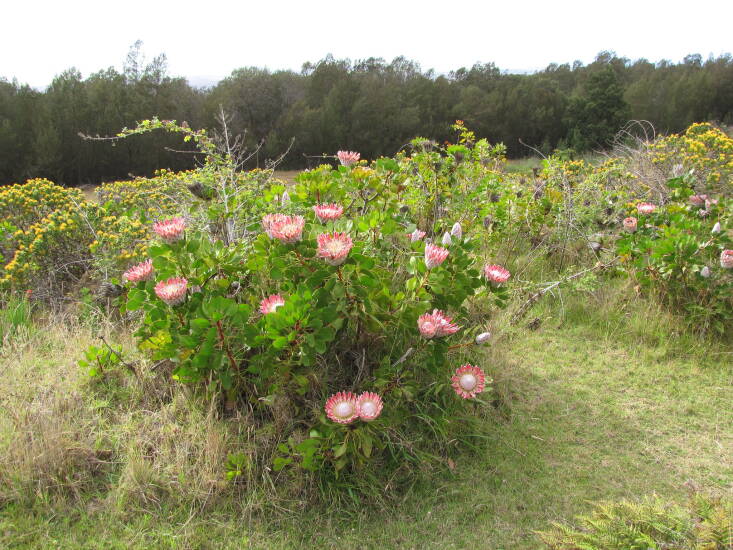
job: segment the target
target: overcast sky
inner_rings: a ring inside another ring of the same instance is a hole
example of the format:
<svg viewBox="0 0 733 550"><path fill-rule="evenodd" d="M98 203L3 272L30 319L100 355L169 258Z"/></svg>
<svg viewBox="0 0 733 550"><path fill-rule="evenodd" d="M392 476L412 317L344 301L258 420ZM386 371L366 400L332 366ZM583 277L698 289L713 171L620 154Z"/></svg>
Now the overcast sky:
<svg viewBox="0 0 733 550"><path fill-rule="evenodd" d="M148 60L160 53L167 54L170 75L217 81L238 67L249 66L299 70L303 62L321 60L328 52L339 58L383 57L388 61L400 54L440 73L479 62L493 62L503 70L530 71L543 68L552 62L592 61L598 51L609 50L632 59L669 60L677 62L690 52L716 56L733 51L733 1L617 0L602 2L591 0L495 1L368 0L363 2L302 0L296 2L268 1L176 0L0 0L0 75L42 89L58 74L73 65L85 76L113 65L119 70L131 45L140 38Z"/></svg>

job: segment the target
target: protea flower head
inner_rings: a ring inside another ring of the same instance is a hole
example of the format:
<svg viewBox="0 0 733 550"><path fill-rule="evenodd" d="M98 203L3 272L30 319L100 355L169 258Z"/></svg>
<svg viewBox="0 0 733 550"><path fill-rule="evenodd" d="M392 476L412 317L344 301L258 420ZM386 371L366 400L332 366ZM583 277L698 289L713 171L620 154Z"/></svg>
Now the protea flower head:
<svg viewBox="0 0 733 550"><path fill-rule="evenodd" d="M167 280L158 282L155 287L155 292L158 297L170 306L174 306L183 302L185 299L187 287L187 281L185 278L175 277Z"/></svg>
<svg viewBox="0 0 733 550"><path fill-rule="evenodd" d="M706 209L710 209L713 205L714 206L718 204L718 199L710 199L706 198L705 201L705 207Z"/></svg>
<svg viewBox="0 0 733 550"><path fill-rule="evenodd" d="M330 204L322 204L313 206L313 210L321 223L325 223L331 220L335 220L341 217L343 213L343 207L334 203Z"/></svg>
<svg viewBox="0 0 733 550"><path fill-rule="evenodd" d="M705 209L699 209L698 212L699 217L707 217L709 214L709 210Z"/></svg>
<svg viewBox="0 0 733 550"><path fill-rule="evenodd" d="M729 269L733 269L733 250L728 249L721 251L720 262L722 268Z"/></svg>
<svg viewBox="0 0 733 550"><path fill-rule="evenodd" d="M697 207L702 207L704 206L707 199L707 195L693 195L688 198L690 204Z"/></svg>
<svg viewBox="0 0 733 550"><path fill-rule="evenodd" d="M408 234L408 235L413 243L422 239L426 234L427 233L416 228L413 232Z"/></svg>
<svg viewBox="0 0 733 550"><path fill-rule="evenodd" d="M168 219L153 224L153 231L167 243L173 243L183 238L186 225L184 218L180 217L176 217Z"/></svg>
<svg viewBox="0 0 733 550"><path fill-rule="evenodd" d="M264 215L261 221L262 225L266 233L270 238L274 238L271 231L272 224L283 221L286 217L286 215L278 213Z"/></svg>
<svg viewBox="0 0 733 550"><path fill-rule="evenodd" d="M360 153L351 151L338 151L337 156L340 162L344 166L350 166L354 164L359 161L360 157Z"/></svg>
<svg viewBox="0 0 733 550"><path fill-rule="evenodd" d="M434 309L432 313L428 313L421 315L418 319L418 328L422 336L427 339L435 337L443 337L453 334L458 331L460 327L452 323L452 317L448 317L441 310Z"/></svg>
<svg viewBox="0 0 733 550"><path fill-rule="evenodd" d="M278 307L282 306L285 302L283 298L280 294L274 294L260 301L260 307L259 311L264 315L275 312Z"/></svg>
<svg viewBox="0 0 733 550"><path fill-rule="evenodd" d="M444 246L449 246L452 244L452 240L451 235L449 232L445 232L442 238L441 244Z"/></svg>
<svg viewBox="0 0 733 550"><path fill-rule="evenodd" d="M462 227L460 223L456 222L452 227L451 232L451 236L455 238L460 240L461 239L463 234L462 231Z"/></svg>
<svg viewBox="0 0 733 550"><path fill-rule="evenodd" d="M704 266L700 271L700 275L705 278L709 278L711 274L711 271L709 267L708 266Z"/></svg>
<svg viewBox="0 0 733 550"><path fill-rule="evenodd" d="M333 266L339 266L344 262L353 245L352 239L345 233L337 233L326 233L320 234L317 238L318 245L317 256L326 260L326 262Z"/></svg>
<svg viewBox="0 0 733 550"><path fill-rule="evenodd" d="M722 228L720 222L716 222L712 229L711 233L714 234L719 234L722 230Z"/></svg>
<svg viewBox="0 0 733 550"><path fill-rule="evenodd" d="M152 279L153 271L152 260L149 259L132 267L123 273L123 278L130 282L146 281Z"/></svg>
<svg viewBox="0 0 733 550"><path fill-rule="evenodd" d="M340 424L348 424L359 418L359 412L357 402L357 397L351 392L338 392L330 397L325 404L325 411L329 419Z"/></svg>
<svg viewBox="0 0 733 550"><path fill-rule="evenodd" d="M374 420L380 415L383 407L383 403L381 398L378 394L371 392L363 392L357 399L357 408L358 414L361 420L367 422Z"/></svg>
<svg viewBox="0 0 733 550"><path fill-rule="evenodd" d="M485 332L478 334L475 339L475 343L478 345L481 345L486 343L490 340L491 336L491 332Z"/></svg>
<svg viewBox="0 0 733 550"><path fill-rule="evenodd" d="M285 190L282 195L281 198L280 203L281 201L281 206L283 207L287 206L290 202L291 201L290 196L287 190Z"/></svg>
<svg viewBox="0 0 733 550"><path fill-rule="evenodd" d="M636 232L638 224L637 218L633 217L628 217L623 220L623 226L626 231L632 233Z"/></svg>
<svg viewBox="0 0 733 550"><path fill-rule="evenodd" d="M645 215L653 213L656 210L657 206L652 203L644 202L637 205L637 210L639 214L643 214Z"/></svg>
<svg viewBox="0 0 733 550"><path fill-rule="evenodd" d="M277 239L286 244L291 244L300 241L305 223L305 219L301 216L283 216L269 224L269 230L271 237Z"/></svg>
<svg viewBox="0 0 733 550"><path fill-rule="evenodd" d="M438 266L443 263L449 254L448 250L439 246L428 243L425 246L425 264L428 270Z"/></svg>
<svg viewBox="0 0 733 550"><path fill-rule="evenodd" d="M483 272L486 279L493 284L498 285L502 284L508 281L511 275L509 271L503 267L499 265L493 264L488 264L483 267Z"/></svg>
<svg viewBox="0 0 733 550"><path fill-rule="evenodd" d="M453 388L459 396L465 399L475 398L476 395L484 391L486 379L485 375L481 368L469 364L465 364L457 369L451 379Z"/></svg>

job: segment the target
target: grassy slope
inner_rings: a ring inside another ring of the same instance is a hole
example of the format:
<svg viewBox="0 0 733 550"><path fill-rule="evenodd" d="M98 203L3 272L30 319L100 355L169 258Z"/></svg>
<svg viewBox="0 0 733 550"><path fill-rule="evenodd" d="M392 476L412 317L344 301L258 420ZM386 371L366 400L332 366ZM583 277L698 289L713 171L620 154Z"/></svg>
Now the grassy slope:
<svg viewBox="0 0 733 550"><path fill-rule="evenodd" d="M424 482L392 508L345 514L323 509L256 519L243 518L225 503L202 514L188 508L169 510L155 516L135 514L110 517L92 502L77 509L58 510L53 516L13 507L0 512L0 544L21 548L294 548L312 546L323 548L476 548L507 549L538 548L533 531L588 510L588 500L638 496L655 492L668 497L683 497L686 481L722 491L733 492L733 352L675 335L673 327L659 322L651 311L606 318L591 315L592 307L570 306L564 326L550 318L538 332L519 331L508 337L509 364L492 368L490 351L485 364L497 379L498 388L509 397L504 417L497 416L490 436L477 454L458 457L455 471ZM539 314L549 318L552 310L544 309Z"/></svg>

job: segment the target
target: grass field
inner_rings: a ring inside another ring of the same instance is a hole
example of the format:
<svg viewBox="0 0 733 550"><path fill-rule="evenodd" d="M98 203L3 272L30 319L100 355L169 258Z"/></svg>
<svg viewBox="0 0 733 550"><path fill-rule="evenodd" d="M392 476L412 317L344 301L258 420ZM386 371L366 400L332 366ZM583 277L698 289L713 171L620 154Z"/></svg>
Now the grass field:
<svg viewBox="0 0 733 550"><path fill-rule="evenodd" d="M494 376L502 404L489 418L489 436L474 451L455 457L454 469L448 468L415 484L412 489L391 504L364 509L297 505L266 508L265 512L250 513L242 501L227 499L201 507L149 502L139 507L114 505L114 496L101 488L93 498L81 497L68 507L51 501L0 508L0 546L7 548L211 549L258 548L453 548L528 549L540 546L534 531L588 510L590 501L655 494L683 498L691 486L730 494L733 490L733 349L678 332L674 320L647 303L616 298L613 289L541 304L532 312L543 322L538 330L517 329L505 334L488 352L483 366ZM74 362L78 350L89 343L92 333L83 327L71 333L58 326L48 334L29 337L40 346L22 345L1 359L0 405L12 406L43 392L81 392L86 384ZM117 434L121 428L107 425L105 429ZM6 427L0 442L9 441ZM0 445L0 458L9 452ZM115 483L117 474L110 474L109 483ZM109 403L94 404L102 411Z"/></svg>

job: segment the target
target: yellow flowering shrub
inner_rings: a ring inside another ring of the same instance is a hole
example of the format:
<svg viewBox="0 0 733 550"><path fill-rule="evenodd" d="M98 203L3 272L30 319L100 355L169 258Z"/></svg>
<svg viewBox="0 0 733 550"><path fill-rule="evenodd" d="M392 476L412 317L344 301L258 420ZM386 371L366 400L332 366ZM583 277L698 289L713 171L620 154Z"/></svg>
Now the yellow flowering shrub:
<svg viewBox="0 0 733 550"><path fill-rule="evenodd" d="M697 123L692 125L682 134L673 134L657 141L651 145L652 160L655 164L668 168L671 172L676 165L680 165L684 171L694 170L698 185L711 190L730 192L731 188L730 180L733 175L733 138L721 130L708 123Z"/></svg>

